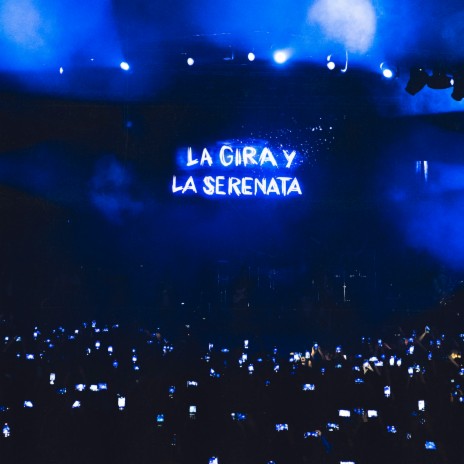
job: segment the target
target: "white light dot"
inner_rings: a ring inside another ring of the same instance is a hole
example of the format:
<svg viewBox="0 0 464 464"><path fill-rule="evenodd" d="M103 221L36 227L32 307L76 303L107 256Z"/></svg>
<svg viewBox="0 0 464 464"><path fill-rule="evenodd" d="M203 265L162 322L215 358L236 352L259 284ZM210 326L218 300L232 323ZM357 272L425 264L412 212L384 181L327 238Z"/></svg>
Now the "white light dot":
<svg viewBox="0 0 464 464"><path fill-rule="evenodd" d="M248 53L248 59L250 62L254 61L256 57L254 53L253 52L249 52L251 53Z"/></svg>
<svg viewBox="0 0 464 464"><path fill-rule="evenodd" d="M120 68L125 71L128 71L130 68L129 64L126 62L121 62L120 64Z"/></svg>
<svg viewBox="0 0 464 464"><path fill-rule="evenodd" d="M281 50L280 51L276 51L273 56L276 63L281 64L285 63L288 59L288 55L285 51Z"/></svg>
<svg viewBox="0 0 464 464"><path fill-rule="evenodd" d="M59 73L62 74L63 74L64 70L63 67L60 67L59 69Z"/></svg>
<svg viewBox="0 0 464 464"><path fill-rule="evenodd" d="M383 76L388 79L392 78L393 76L393 71L387 68L383 70Z"/></svg>
<svg viewBox="0 0 464 464"><path fill-rule="evenodd" d="M195 61L194 60L194 59L190 57L187 59L187 63L189 66L193 66Z"/></svg>

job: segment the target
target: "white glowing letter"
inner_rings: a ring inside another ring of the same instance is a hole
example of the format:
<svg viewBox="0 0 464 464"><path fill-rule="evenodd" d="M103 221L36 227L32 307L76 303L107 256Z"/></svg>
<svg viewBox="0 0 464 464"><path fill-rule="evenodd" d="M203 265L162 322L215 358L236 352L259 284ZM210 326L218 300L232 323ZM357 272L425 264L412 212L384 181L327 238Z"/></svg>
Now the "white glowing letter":
<svg viewBox="0 0 464 464"><path fill-rule="evenodd" d="M183 194L188 190L193 190L196 194L197 192L195 184L195 183L192 176L190 176L187 181L182 191L182 195Z"/></svg>
<svg viewBox="0 0 464 464"><path fill-rule="evenodd" d="M204 193L208 195L213 195L214 193L214 178L211 176L206 176L203 181L204 184L203 189Z"/></svg>
<svg viewBox="0 0 464 464"><path fill-rule="evenodd" d="M228 166L232 164L234 158L232 154L230 154L227 156L227 160L226 161L225 152L227 150L233 152L232 148L228 146L225 145L221 147L219 158L220 157L221 164L224 166Z"/></svg>
<svg viewBox="0 0 464 464"><path fill-rule="evenodd" d="M251 185L247 185L247 181L251 181L254 179L250 177L244 177L242 180L242 194L245 195L251 195L253 194L251 190Z"/></svg>
<svg viewBox="0 0 464 464"><path fill-rule="evenodd" d="M211 166L213 162L211 157L207 149L205 148L204 147L201 158L200 165L203 166L205 162L208 163L209 166Z"/></svg>
<svg viewBox="0 0 464 464"><path fill-rule="evenodd" d="M277 163L271 151L266 147L265 147L261 153L259 161L261 166L266 162L270 162L274 167L277 167Z"/></svg>
<svg viewBox="0 0 464 464"><path fill-rule="evenodd" d="M266 178L262 178L264 179L255 179L255 184L254 195L256 195L259 187L261 191L263 194L267 194L266 187Z"/></svg>
<svg viewBox="0 0 464 464"><path fill-rule="evenodd" d="M274 178L270 178L272 179L270 180L267 192L268 196L271 193L275 193L280 196L280 192L276 181Z"/></svg>
<svg viewBox="0 0 464 464"><path fill-rule="evenodd" d="M289 181L293 179L289 177L278 177L276 178L282 182L282 192L284 196L287 194L287 181Z"/></svg>
<svg viewBox="0 0 464 464"><path fill-rule="evenodd" d="M302 195L302 192L299 184L297 178L294 178L288 190L287 191L287 195L288 195L292 192L296 192L300 195Z"/></svg>
<svg viewBox="0 0 464 464"><path fill-rule="evenodd" d="M254 158L256 154L256 148L247 146L243 148L243 162L245 166L248 164L258 164L256 160Z"/></svg>
<svg viewBox="0 0 464 464"><path fill-rule="evenodd" d="M224 182L223 182L225 178L224 176L217 176L216 179L216 186L215 193L218 195L225 195L226 193L226 192L221 190L221 187L224 187Z"/></svg>
<svg viewBox="0 0 464 464"><path fill-rule="evenodd" d="M183 186L177 187L176 182L176 176L173 176L172 188L172 192L175 193L179 191L183 190Z"/></svg>
<svg viewBox="0 0 464 464"><path fill-rule="evenodd" d="M229 177L228 191L228 195L232 195L232 191L238 196L240 196L241 192L239 187L241 182L239 178L231 177L230 179Z"/></svg>
<svg viewBox="0 0 464 464"><path fill-rule="evenodd" d="M283 150L284 155L287 160L286 168L290 168L294 158L295 158L296 154L296 151L292 151L290 154L285 150Z"/></svg>
<svg viewBox="0 0 464 464"><path fill-rule="evenodd" d="M198 163L198 159L192 159L192 148L190 147L188 147L187 156L187 167L192 166Z"/></svg>
<svg viewBox="0 0 464 464"><path fill-rule="evenodd" d="M240 165L242 161L242 157L241 154L240 149L237 148L236 150L235 161L236 166L238 166Z"/></svg>

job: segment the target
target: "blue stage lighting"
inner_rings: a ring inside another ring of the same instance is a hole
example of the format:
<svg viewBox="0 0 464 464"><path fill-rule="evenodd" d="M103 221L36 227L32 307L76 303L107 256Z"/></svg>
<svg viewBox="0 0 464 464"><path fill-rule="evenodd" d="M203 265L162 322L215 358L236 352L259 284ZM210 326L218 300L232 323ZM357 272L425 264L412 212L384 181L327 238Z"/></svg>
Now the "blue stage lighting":
<svg viewBox="0 0 464 464"><path fill-rule="evenodd" d="M383 77L387 79L391 79L397 76L397 71L395 67L385 62L381 63L380 67Z"/></svg>
<svg viewBox="0 0 464 464"><path fill-rule="evenodd" d="M123 61L123 62L120 63L120 68L125 71L129 71L130 67L128 63Z"/></svg>
<svg viewBox="0 0 464 464"><path fill-rule="evenodd" d="M335 69L336 65L334 61L332 61L332 58L330 54L327 58L327 68L332 71L333 70Z"/></svg>
<svg viewBox="0 0 464 464"><path fill-rule="evenodd" d="M327 57L327 68L331 71L338 69L341 73L345 73L348 69L348 54L345 50L345 52L340 52L329 54Z"/></svg>
<svg viewBox="0 0 464 464"><path fill-rule="evenodd" d="M289 59L289 55L287 51L283 50L276 50L278 51L274 52L273 57L274 61L278 64L283 64Z"/></svg>
<svg viewBox="0 0 464 464"><path fill-rule="evenodd" d="M393 77L393 72L389 69L384 69L382 73L384 77L389 79Z"/></svg>

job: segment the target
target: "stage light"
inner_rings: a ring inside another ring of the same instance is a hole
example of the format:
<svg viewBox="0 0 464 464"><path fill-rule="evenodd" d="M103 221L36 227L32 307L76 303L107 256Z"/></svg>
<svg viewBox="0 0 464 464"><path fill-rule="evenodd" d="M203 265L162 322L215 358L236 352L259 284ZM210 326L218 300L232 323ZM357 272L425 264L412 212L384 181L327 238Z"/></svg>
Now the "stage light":
<svg viewBox="0 0 464 464"><path fill-rule="evenodd" d="M188 67L189 66L193 66L195 62L193 58L189 57L187 60Z"/></svg>
<svg viewBox="0 0 464 464"><path fill-rule="evenodd" d="M346 51L342 53L340 52L333 54L327 55L327 68L331 71L338 69L340 72L345 73L348 68L348 54Z"/></svg>
<svg viewBox="0 0 464 464"><path fill-rule="evenodd" d="M254 53L253 52L249 52L251 53L248 53L248 59L251 63L252 62L254 61L256 57Z"/></svg>
<svg viewBox="0 0 464 464"><path fill-rule="evenodd" d="M435 70L432 75L428 78L427 85L430 88L439 90L448 88L452 87L452 78L445 73L444 72Z"/></svg>
<svg viewBox="0 0 464 464"><path fill-rule="evenodd" d="M332 59L332 55L329 55L327 58L327 68L332 71L333 70L336 68L336 64L335 63Z"/></svg>
<svg viewBox="0 0 464 464"><path fill-rule="evenodd" d="M274 52L273 57L274 61L278 64L283 64L289 59L289 55L287 51L283 50L276 50L278 51Z"/></svg>
<svg viewBox="0 0 464 464"><path fill-rule="evenodd" d="M419 91L423 89L428 82L429 76L426 71L422 68L412 68L410 72L410 78L407 84L405 89L409 94L414 95L418 93Z"/></svg>
<svg viewBox="0 0 464 464"><path fill-rule="evenodd" d="M60 67L59 70L60 75L62 75L64 71L63 67Z"/></svg>
<svg viewBox="0 0 464 464"><path fill-rule="evenodd" d="M452 98L457 101L461 101L464 97L464 76L455 76L454 79L453 87L453 91L451 95Z"/></svg>
<svg viewBox="0 0 464 464"><path fill-rule="evenodd" d="M391 79L398 76L397 68L391 65L386 62L382 62L384 63L381 63L380 67L383 77L387 79Z"/></svg>
<svg viewBox="0 0 464 464"><path fill-rule="evenodd" d="M383 73L382 71L384 77L389 79L393 77L393 72L389 69L385 69L384 71L383 69Z"/></svg>
<svg viewBox="0 0 464 464"><path fill-rule="evenodd" d="M130 67L128 63L123 61L123 62L120 63L120 68L125 71L129 71Z"/></svg>

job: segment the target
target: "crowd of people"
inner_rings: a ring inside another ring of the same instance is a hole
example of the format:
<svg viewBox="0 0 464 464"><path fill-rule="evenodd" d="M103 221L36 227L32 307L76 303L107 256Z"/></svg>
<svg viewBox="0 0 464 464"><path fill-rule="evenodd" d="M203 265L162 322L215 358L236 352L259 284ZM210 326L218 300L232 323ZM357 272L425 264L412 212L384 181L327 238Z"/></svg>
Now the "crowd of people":
<svg viewBox="0 0 464 464"><path fill-rule="evenodd" d="M328 346L323 340L312 339L290 351L281 349L278 342L267 347L254 345L254 337L236 339L225 344L197 336L194 325L182 325L182 331L171 338L161 327L146 328L90 321L71 327L36 326L23 333L3 320L1 326L0 415L0 456L8 456L10 463L184 463L201 464L396 463L458 463L464 454L464 443L460 436L464 421L464 369L460 363L464 336L456 326L444 333L431 327L405 331L398 329L382 339L372 335Z"/></svg>

